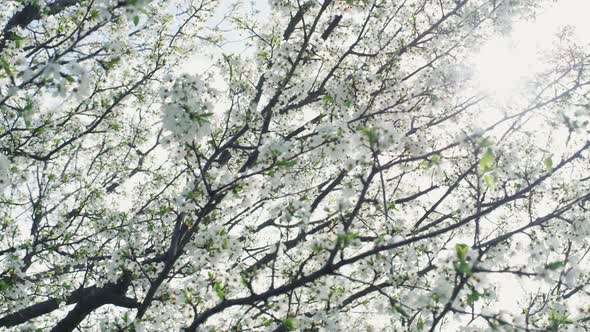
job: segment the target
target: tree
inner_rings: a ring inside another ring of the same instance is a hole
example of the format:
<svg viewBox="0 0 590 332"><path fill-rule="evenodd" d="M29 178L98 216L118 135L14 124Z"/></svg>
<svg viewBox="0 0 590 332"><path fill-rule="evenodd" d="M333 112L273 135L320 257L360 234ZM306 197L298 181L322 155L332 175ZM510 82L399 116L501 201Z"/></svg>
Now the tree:
<svg viewBox="0 0 590 332"><path fill-rule="evenodd" d="M427 331L468 329L534 330L590 329L588 250L590 181L588 128L589 50L576 42L565 28L523 94L505 106L477 89L468 58L491 35L507 32L512 21L538 12L539 2L519 0L357 0L273 1L268 13L246 15L245 4L228 7L211 0L7 0L0 15L0 123L0 328L19 331L128 330L246 331L389 330ZM179 71L179 65L194 55L213 55L215 63L193 75ZM243 53L227 51L223 32L228 29L244 37L250 50Z"/></svg>

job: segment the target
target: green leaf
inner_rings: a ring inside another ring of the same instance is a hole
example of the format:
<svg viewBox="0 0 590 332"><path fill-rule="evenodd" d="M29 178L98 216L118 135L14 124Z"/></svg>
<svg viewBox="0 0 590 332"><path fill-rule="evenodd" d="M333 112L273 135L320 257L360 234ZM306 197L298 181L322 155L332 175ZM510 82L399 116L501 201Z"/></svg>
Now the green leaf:
<svg viewBox="0 0 590 332"><path fill-rule="evenodd" d="M115 57L109 60L105 61L102 63L105 68L105 69L110 70L108 69L113 69L120 61L121 60L120 57Z"/></svg>
<svg viewBox="0 0 590 332"><path fill-rule="evenodd" d="M279 167L287 168L291 168L293 167L297 164L297 160L279 160L281 161L277 161L276 164Z"/></svg>
<svg viewBox="0 0 590 332"><path fill-rule="evenodd" d="M248 287L249 283L248 285L248 280L243 277L240 280L243 287Z"/></svg>
<svg viewBox="0 0 590 332"><path fill-rule="evenodd" d="M431 160L432 164L437 165L439 165L441 161L441 157L442 158L440 154L434 154L431 158Z"/></svg>
<svg viewBox="0 0 590 332"><path fill-rule="evenodd" d="M13 76L12 71L8 62L7 62L2 58L0 58L0 67L2 67L8 76Z"/></svg>
<svg viewBox="0 0 590 332"><path fill-rule="evenodd" d="M493 176L489 174L485 174L484 176L484 180L486 184L490 189L490 190L494 191L495 185L495 181Z"/></svg>
<svg viewBox="0 0 590 332"><path fill-rule="evenodd" d="M417 323L416 328L417 326L417 330L422 331L424 329L425 323L423 319L421 318L420 318Z"/></svg>
<svg viewBox="0 0 590 332"><path fill-rule="evenodd" d="M213 113L210 112L196 113L191 112L188 117L192 120L196 121L199 126L201 126L206 123L210 123L210 122L209 118L212 117Z"/></svg>
<svg viewBox="0 0 590 332"><path fill-rule="evenodd" d="M459 243L455 246L456 251L458 259L464 261L469 250L469 249L468 245Z"/></svg>
<svg viewBox="0 0 590 332"><path fill-rule="evenodd" d="M216 281L214 285L214 289L218 297L223 301L225 298L225 294L223 290L222 282L220 281Z"/></svg>
<svg viewBox="0 0 590 332"><path fill-rule="evenodd" d="M27 37L22 37L18 35L15 35L13 39L15 41L15 45L17 48L21 48L23 45L23 41L27 39Z"/></svg>
<svg viewBox="0 0 590 332"><path fill-rule="evenodd" d="M136 27L139 23L139 16L137 15L136 14L133 18L133 22Z"/></svg>
<svg viewBox="0 0 590 332"><path fill-rule="evenodd" d="M100 13L98 10L94 9L93 8L90 12L90 17L93 19L97 19L99 17Z"/></svg>
<svg viewBox="0 0 590 332"><path fill-rule="evenodd" d="M573 322L568 316L567 314L562 314L564 315L559 314L555 308L553 308L550 313L549 322L553 330L557 331L560 325L563 325L572 324Z"/></svg>
<svg viewBox="0 0 590 332"><path fill-rule="evenodd" d="M466 262L466 258L469 251L469 247L465 244L459 244L461 243L455 245L455 248L458 259L459 260L454 262L454 266L457 272L464 275L471 275L472 271L469 263Z"/></svg>
<svg viewBox="0 0 590 332"><path fill-rule="evenodd" d="M337 237L337 244L340 249L342 249L350 245L350 244L354 239L358 238L358 234L356 233L348 233L344 234L339 234Z"/></svg>
<svg viewBox="0 0 590 332"><path fill-rule="evenodd" d="M235 194L238 194L243 191L244 187L244 185L242 184L238 184L233 187L232 187L231 191Z"/></svg>
<svg viewBox="0 0 590 332"><path fill-rule="evenodd" d="M377 130L374 128L370 128L366 127L360 129L359 132L368 139L369 143L371 146L377 143L378 141L379 136Z"/></svg>
<svg viewBox="0 0 590 332"><path fill-rule="evenodd" d="M367 3L367 0L345 0L346 4L350 5L351 6L361 6Z"/></svg>
<svg viewBox="0 0 590 332"><path fill-rule="evenodd" d="M546 264L545 268L551 270L555 270L559 269L563 267L565 267L566 263L565 261L556 261Z"/></svg>
<svg viewBox="0 0 590 332"><path fill-rule="evenodd" d="M467 297L467 304L471 306L480 299L483 294L479 293L471 284L469 284L470 292Z"/></svg>
<svg viewBox="0 0 590 332"><path fill-rule="evenodd" d="M477 301L480 299L480 295L477 291L470 293L467 298L467 304L471 306Z"/></svg>
<svg viewBox="0 0 590 332"><path fill-rule="evenodd" d="M287 318L282 321L282 325L289 331L295 331L297 328L297 321L293 318Z"/></svg>
<svg viewBox="0 0 590 332"><path fill-rule="evenodd" d="M407 318L409 317L408 312L407 314L400 305L395 305L397 306L394 306L395 311L399 313L401 315Z"/></svg>
<svg viewBox="0 0 590 332"><path fill-rule="evenodd" d="M421 168L428 169L436 165L440 165L442 157L440 154L435 154L431 156L430 160L426 160L422 161L419 165Z"/></svg>
<svg viewBox="0 0 590 332"><path fill-rule="evenodd" d="M0 292L2 292L10 288L11 286L10 284L2 280L0 280Z"/></svg>
<svg viewBox="0 0 590 332"><path fill-rule="evenodd" d="M270 54L269 53L269 52L263 50L263 51L258 52L257 55L258 56L262 58L268 58Z"/></svg>
<svg viewBox="0 0 590 332"><path fill-rule="evenodd" d="M23 119L27 128L29 128L31 125L31 116L33 112L33 105L31 100L29 99L27 99L27 103L23 109L22 113Z"/></svg>
<svg viewBox="0 0 590 332"><path fill-rule="evenodd" d="M549 158L544 159L543 164L544 162L545 167L549 173L553 172L553 163L551 157L547 157Z"/></svg>
<svg viewBox="0 0 590 332"><path fill-rule="evenodd" d="M456 271L463 275L469 276L472 275L472 271L470 266L466 261L462 260L460 261L455 261L454 264Z"/></svg>
<svg viewBox="0 0 590 332"><path fill-rule="evenodd" d="M495 156L492 149L488 147L483 155L480 160L479 164L480 168L483 173L488 172L493 170L493 165L495 161Z"/></svg>
<svg viewBox="0 0 590 332"><path fill-rule="evenodd" d="M389 201L387 205L388 209L397 211L398 210L396 205L395 201Z"/></svg>
<svg viewBox="0 0 590 332"><path fill-rule="evenodd" d="M316 254L320 253L325 249L322 246L316 243L312 245L312 252Z"/></svg>

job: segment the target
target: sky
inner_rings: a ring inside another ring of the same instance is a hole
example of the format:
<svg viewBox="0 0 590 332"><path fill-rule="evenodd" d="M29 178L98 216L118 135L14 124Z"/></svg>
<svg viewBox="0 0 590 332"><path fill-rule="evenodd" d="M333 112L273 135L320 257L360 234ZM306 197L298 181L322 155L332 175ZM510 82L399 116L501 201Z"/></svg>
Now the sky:
<svg viewBox="0 0 590 332"><path fill-rule="evenodd" d="M590 0L556 0L544 10L534 19L529 21L516 23L510 34L506 35L496 35L489 40L473 55L472 62L478 76L476 78L479 88L501 102L508 102L513 98L517 98L518 87L537 72L543 69L538 54L550 48L554 37L561 27L567 25L573 27L576 38L583 43L590 44L590 20L587 15L590 11ZM222 52L242 54L254 52L253 48L246 46L243 38L230 30L231 24L223 19L228 10L232 1L224 0L209 23L215 25L222 21L221 27L226 27L228 31L223 34L226 41L222 49L216 49L213 56L221 56ZM178 68L179 72L194 74L210 67L214 63L212 59L196 53ZM257 13L256 17L263 19L270 11L268 0L252 0L241 9L253 13Z"/></svg>
<svg viewBox="0 0 590 332"><path fill-rule="evenodd" d="M514 99L519 97L519 91L526 81L532 78L536 72L543 70L543 66L539 55L544 52L550 51L557 32L564 26L570 26L577 41L587 47L590 43L590 20L587 15L590 11L590 0L558 0L534 19L529 21L516 23L510 34L503 36L495 36L485 43L478 52L474 54L473 61L477 75L476 80L478 87L492 98L501 103L509 103ZM526 287L529 291L534 288L529 279L523 278L501 276L497 281L502 288L498 295L497 307L517 313L521 306L513 299L519 298ZM501 116L497 112L481 115L490 118Z"/></svg>
<svg viewBox="0 0 590 332"><path fill-rule="evenodd" d="M554 4L544 11L533 20L524 22L517 22L509 35L503 36L497 35L493 37L474 55L473 62L478 74L477 80L481 89L500 101L508 101L512 98L517 97L516 93L523 82L531 78L537 72L543 69L539 54L550 50L556 33L563 27L567 25L573 27L575 37L580 43L590 44L590 20L587 15L590 11L590 0L558 0Z"/></svg>

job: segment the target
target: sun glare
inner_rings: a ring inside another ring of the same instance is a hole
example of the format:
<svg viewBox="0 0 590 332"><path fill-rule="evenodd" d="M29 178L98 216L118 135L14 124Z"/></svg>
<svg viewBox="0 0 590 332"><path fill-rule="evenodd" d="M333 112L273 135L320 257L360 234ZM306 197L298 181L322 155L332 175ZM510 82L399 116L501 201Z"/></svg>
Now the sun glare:
<svg viewBox="0 0 590 332"><path fill-rule="evenodd" d="M514 97L519 91L526 78L532 75L533 69L522 49L512 39L500 36L496 36L487 42L481 49L474 59L474 63L477 77L477 83L483 92L500 101L506 101Z"/></svg>
<svg viewBox="0 0 590 332"><path fill-rule="evenodd" d="M485 43L473 57L473 61L478 89L490 96L496 103L505 104L519 97L524 92L527 81L533 78L537 72L544 70L540 53L550 50L560 28L566 26L572 27L575 39L583 43L590 43L590 22L585 15L590 9L590 0L561 0L545 10L533 20L515 23L510 33L506 35L498 35L491 38Z"/></svg>

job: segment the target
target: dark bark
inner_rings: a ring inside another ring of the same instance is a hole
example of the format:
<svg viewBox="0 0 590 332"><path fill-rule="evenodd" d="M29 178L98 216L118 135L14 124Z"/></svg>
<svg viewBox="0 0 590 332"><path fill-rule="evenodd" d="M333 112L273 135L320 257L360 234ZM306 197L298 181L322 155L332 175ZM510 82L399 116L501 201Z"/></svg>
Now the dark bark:
<svg viewBox="0 0 590 332"><path fill-rule="evenodd" d="M124 296L130 283L129 277L123 277L118 283L112 284L107 284L105 287L99 288L95 286L79 289L71 293L69 297L65 301L67 305L76 303L76 305L51 331L71 331L89 314L94 310L106 304L112 304L123 307L134 308L139 304L133 299ZM51 299L20 310L16 312L0 318L0 327L9 327L19 325L37 317L47 314L59 308L59 301L55 299Z"/></svg>
<svg viewBox="0 0 590 332"><path fill-rule="evenodd" d="M13 40L18 36L10 30L20 26L22 28L27 26L32 22L41 18L41 11L39 6L35 3L28 3L25 7L11 17L5 26L2 31L2 39L0 39L0 52L5 48L8 41ZM59 0L47 5L46 10L47 15L54 15L62 11L66 8L77 4L80 0Z"/></svg>
<svg viewBox="0 0 590 332"><path fill-rule="evenodd" d="M291 35L294 31L296 26L303 17L303 15L307 9L307 6L301 6L296 13L294 17L292 17L287 26L284 32L283 36L285 41L288 40Z"/></svg>
<svg viewBox="0 0 590 332"><path fill-rule="evenodd" d="M323 33L320 37L324 40L328 40L327 39L337 26L342 18L342 15L336 15L325 31Z"/></svg>

